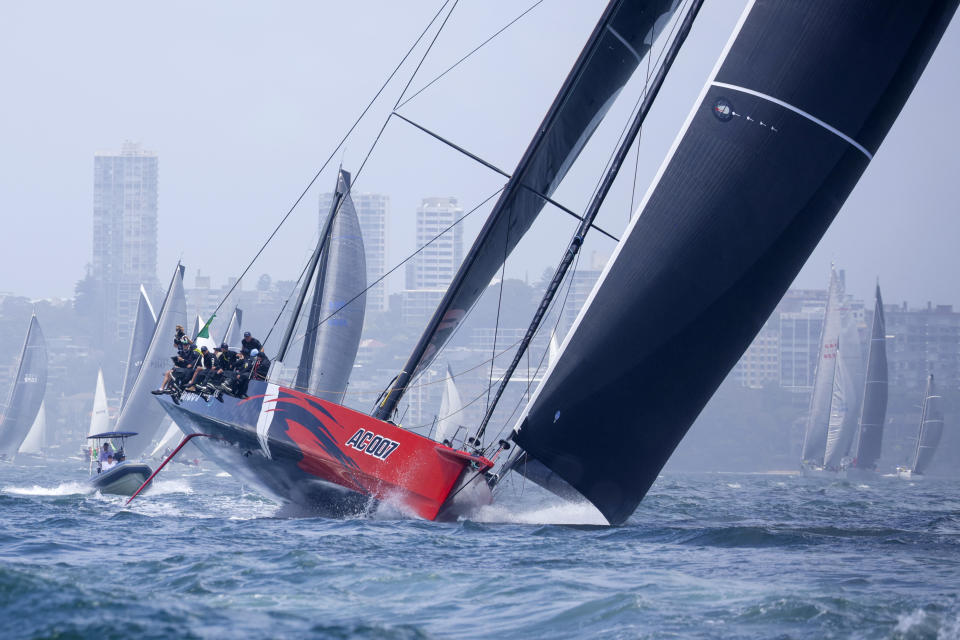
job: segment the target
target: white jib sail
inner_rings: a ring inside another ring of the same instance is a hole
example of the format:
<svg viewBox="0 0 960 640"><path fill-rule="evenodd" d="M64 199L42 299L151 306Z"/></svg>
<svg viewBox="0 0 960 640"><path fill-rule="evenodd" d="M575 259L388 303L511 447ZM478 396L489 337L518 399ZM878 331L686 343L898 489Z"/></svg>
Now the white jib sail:
<svg viewBox="0 0 960 640"><path fill-rule="evenodd" d="M108 405L103 376L102 369L98 371L97 382L91 419L88 431L88 436L106 432L109 431L109 414Z"/></svg>
<svg viewBox="0 0 960 640"><path fill-rule="evenodd" d="M40 455L47 446L46 429L45 405L41 403L38 413L27 436L18 450L18 453L25 454Z"/></svg>
<svg viewBox="0 0 960 640"><path fill-rule="evenodd" d="M442 442L453 437L458 426L458 422L461 418L460 413L463 407L461 397L454 381L452 372L448 364L447 371L447 379L444 385L444 390L439 411L436 438L437 442Z"/></svg>
<svg viewBox="0 0 960 640"><path fill-rule="evenodd" d="M178 441L178 439L182 434L180 430L175 423L171 420L169 426L152 451L150 452L149 457L153 458L164 452L168 448L172 448Z"/></svg>

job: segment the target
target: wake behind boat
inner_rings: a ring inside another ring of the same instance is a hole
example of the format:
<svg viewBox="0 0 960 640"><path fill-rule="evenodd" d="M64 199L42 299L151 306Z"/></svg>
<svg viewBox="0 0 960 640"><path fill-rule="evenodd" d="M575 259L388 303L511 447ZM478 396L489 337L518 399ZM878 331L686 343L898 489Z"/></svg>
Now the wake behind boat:
<svg viewBox="0 0 960 640"><path fill-rule="evenodd" d="M88 482L95 489L105 494L132 495L143 485L152 473L152 469L146 464L138 462L130 462L125 459L124 444L126 439L137 435L137 432L106 432L93 435L88 437L96 446L91 449L91 464L96 459L96 473L90 476Z"/></svg>

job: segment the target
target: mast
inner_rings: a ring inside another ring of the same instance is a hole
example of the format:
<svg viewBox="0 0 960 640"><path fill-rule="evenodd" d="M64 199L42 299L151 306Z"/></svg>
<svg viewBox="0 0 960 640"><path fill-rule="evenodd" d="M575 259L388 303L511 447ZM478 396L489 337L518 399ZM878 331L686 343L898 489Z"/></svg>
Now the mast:
<svg viewBox="0 0 960 640"><path fill-rule="evenodd" d="M578 254L583 242L639 133L644 122L681 47L685 41L702 4L702 0L696 0L686 13L676 36L668 48L663 62L659 68L613 158L557 268L512 361L506 370L499 386L476 432L475 439L478 444L482 442L487 425L514 372L537 332L569 268Z"/></svg>
<svg viewBox="0 0 960 640"><path fill-rule="evenodd" d="M650 0L643 2L611 0L504 189L408 360L384 394L373 415L384 421L392 416L410 381L430 364L534 221L587 142L619 92L630 78L679 4L679 0Z"/></svg>

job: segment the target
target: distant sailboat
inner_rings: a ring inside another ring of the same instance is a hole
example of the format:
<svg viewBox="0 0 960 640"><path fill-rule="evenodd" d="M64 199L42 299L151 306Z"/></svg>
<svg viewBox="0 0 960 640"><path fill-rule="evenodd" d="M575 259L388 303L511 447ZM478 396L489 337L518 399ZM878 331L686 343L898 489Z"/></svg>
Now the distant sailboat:
<svg viewBox="0 0 960 640"><path fill-rule="evenodd" d="M221 339L221 343L226 343L231 347L239 349L242 338L242 323L243 311L238 306L234 311Z"/></svg>
<svg viewBox="0 0 960 640"><path fill-rule="evenodd" d="M41 403L37 416L27 436L18 451L18 454L22 454L38 456L44 455L49 444L49 440L47 432L45 405Z"/></svg>
<svg viewBox="0 0 960 640"><path fill-rule="evenodd" d="M167 429L157 442L156 445L147 457L154 458L164 453L168 448L172 449L182 436L182 433L175 423L171 420Z"/></svg>
<svg viewBox="0 0 960 640"><path fill-rule="evenodd" d="M156 316L145 289L141 284L137 310L128 353L120 402L120 411L125 406L144 360L156 327Z"/></svg>
<svg viewBox="0 0 960 640"><path fill-rule="evenodd" d="M861 414L859 424L858 441L852 466L848 471L848 476L860 473L872 473L876 471L878 461L881 455L883 433L888 397L888 366L886 352L886 336L885 319L880 289L877 283L875 295L875 304Z"/></svg>
<svg viewBox="0 0 960 640"><path fill-rule="evenodd" d="M90 424L88 429L87 436L103 433L110 430L109 410L102 370L101 368L98 373Z"/></svg>
<svg viewBox="0 0 960 640"><path fill-rule="evenodd" d="M833 387L826 445L823 464L823 468L829 471L839 471L844 458L848 452L854 430L850 416L852 400L857 392L843 355L846 346L838 341L836 366L834 372Z"/></svg>
<svg viewBox="0 0 960 640"><path fill-rule="evenodd" d="M458 428L463 422L461 413L463 408L462 400L454 380L453 373L448 363L446 371L447 375L438 416L438 422L435 440L442 443L450 443L455 435Z"/></svg>
<svg viewBox="0 0 960 640"><path fill-rule="evenodd" d="M0 460L13 458L19 449L33 425L42 404L47 382L47 349L42 331L35 314L31 318L9 394L0 422Z"/></svg>
<svg viewBox="0 0 960 640"><path fill-rule="evenodd" d="M139 369L128 398L122 408L114 430L118 432L134 432L140 434L126 443L127 459L134 460L144 453L167 420L166 414L156 402L150 391L159 387L165 374L172 366L170 356L173 352L173 338L176 325L187 325L186 303L182 280L183 266L177 265L172 278L142 365Z"/></svg>
<svg viewBox="0 0 960 640"><path fill-rule="evenodd" d="M941 439L944 426L944 419L941 404L942 398L936 391L933 374L929 374L922 410L915 453L912 465L907 468L898 468L898 476L907 478L924 475L928 469Z"/></svg>

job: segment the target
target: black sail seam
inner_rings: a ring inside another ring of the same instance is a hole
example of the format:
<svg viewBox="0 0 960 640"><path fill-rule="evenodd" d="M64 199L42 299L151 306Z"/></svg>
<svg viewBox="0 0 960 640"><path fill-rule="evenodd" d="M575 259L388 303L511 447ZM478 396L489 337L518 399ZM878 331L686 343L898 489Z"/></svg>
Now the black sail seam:
<svg viewBox="0 0 960 640"><path fill-rule="evenodd" d="M841 138L859 150L871 161L873 157L872 154L862 145L848 135L820 119L805 111L789 103L769 95L750 89L732 84L714 81L712 85L720 88L724 88L748 94L762 99L787 109L805 118Z"/></svg>

